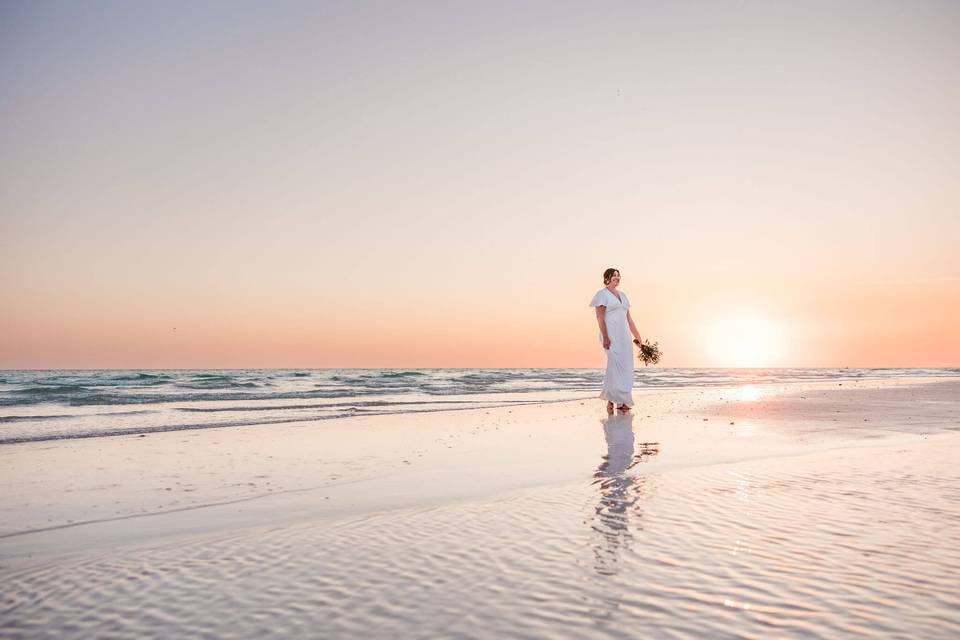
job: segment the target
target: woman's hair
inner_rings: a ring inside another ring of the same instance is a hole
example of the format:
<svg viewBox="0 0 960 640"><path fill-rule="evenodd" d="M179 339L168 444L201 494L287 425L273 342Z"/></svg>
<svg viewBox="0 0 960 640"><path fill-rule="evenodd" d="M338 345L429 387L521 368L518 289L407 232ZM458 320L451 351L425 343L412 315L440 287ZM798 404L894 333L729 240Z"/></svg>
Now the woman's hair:
<svg viewBox="0 0 960 640"><path fill-rule="evenodd" d="M619 273L619 270L611 267L605 270L603 274L603 281L605 285L610 283L612 277L615 273Z"/></svg>

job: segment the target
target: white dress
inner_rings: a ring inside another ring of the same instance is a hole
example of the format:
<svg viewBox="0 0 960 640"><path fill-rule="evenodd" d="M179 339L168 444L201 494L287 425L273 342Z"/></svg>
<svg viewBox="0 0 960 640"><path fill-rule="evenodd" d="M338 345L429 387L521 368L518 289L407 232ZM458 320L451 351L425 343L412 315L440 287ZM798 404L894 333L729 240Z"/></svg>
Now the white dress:
<svg viewBox="0 0 960 640"><path fill-rule="evenodd" d="M600 398L616 404L634 405L632 390L634 375L633 361L634 353L627 317L627 312L630 306L629 299L623 291L618 291L620 299L604 287L597 292L590 303L591 307L606 306L605 320L611 344L609 349L604 351L607 358L607 366ZM599 337L602 348L603 337L601 332Z"/></svg>

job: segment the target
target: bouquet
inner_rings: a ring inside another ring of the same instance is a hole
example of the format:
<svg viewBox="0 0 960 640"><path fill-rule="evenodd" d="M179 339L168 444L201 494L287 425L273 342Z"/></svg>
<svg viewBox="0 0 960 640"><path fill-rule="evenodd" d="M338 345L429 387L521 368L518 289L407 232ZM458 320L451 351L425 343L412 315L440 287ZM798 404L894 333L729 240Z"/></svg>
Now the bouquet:
<svg viewBox="0 0 960 640"><path fill-rule="evenodd" d="M642 342L638 340L634 339L634 343L640 348L640 353L638 357L644 362L645 366L652 364L657 365L662 355L657 342L652 343L648 340Z"/></svg>

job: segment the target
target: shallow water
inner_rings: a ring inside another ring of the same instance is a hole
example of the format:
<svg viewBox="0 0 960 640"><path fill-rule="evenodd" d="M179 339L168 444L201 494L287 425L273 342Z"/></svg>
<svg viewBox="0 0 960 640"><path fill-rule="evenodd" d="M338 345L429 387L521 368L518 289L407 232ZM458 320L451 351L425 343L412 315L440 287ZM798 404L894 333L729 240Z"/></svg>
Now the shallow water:
<svg viewBox="0 0 960 640"><path fill-rule="evenodd" d="M244 530L77 558L5 576L0 612L6 637L291 637L633 638L638 637L814 637L954 638L960 634L960 594L955 577L960 573L960 438L955 434L873 448L838 449L791 457L659 471L650 463L666 453L664 443L647 441L631 416L618 416L604 423L604 449L579 481L502 494L492 498Z"/></svg>

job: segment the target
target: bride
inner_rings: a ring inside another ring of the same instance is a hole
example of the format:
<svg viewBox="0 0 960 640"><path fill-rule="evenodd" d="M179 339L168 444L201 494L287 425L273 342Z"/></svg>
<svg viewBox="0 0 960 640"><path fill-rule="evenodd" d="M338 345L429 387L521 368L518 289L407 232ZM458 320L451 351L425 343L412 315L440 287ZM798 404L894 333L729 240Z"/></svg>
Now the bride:
<svg viewBox="0 0 960 640"><path fill-rule="evenodd" d="M596 308L596 315L600 330L600 340L606 353L607 366L600 398L607 401L607 412L613 412L615 402L621 411L629 411L634 404L632 390L634 376L633 361L633 350L630 340L630 333L634 336L636 344L642 341L629 312L630 302L625 293L617 290L620 280L620 272L614 268L608 268L603 275L604 286L594 296L589 305Z"/></svg>

